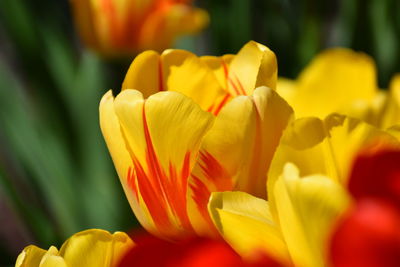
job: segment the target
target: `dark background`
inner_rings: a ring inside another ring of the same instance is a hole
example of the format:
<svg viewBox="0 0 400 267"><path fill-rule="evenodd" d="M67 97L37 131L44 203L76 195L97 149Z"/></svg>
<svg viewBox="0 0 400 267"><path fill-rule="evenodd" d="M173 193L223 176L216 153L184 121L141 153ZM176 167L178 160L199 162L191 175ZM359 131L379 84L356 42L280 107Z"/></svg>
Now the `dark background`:
<svg viewBox="0 0 400 267"><path fill-rule="evenodd" d="M130 210L104 144L98 125L98 104L101 97L109 88L119 89L131 59L110 62L100 58L83 48L73 26L68 0L0 0L0 266L13 265L19 252L28 244L35 244L46 249L52 244L58 246L73 233L89 228L101 228L111 231L121 230L128 231L137 225L133 214ZM218 55L237 52L246 42L252 39L266 45L277 54L280 76L295 78L308 62L320 51L327 47L344 46L369 53L376 60L380 87L386 88L393 74L400 71L400 0L356 0L328 1L306 0L206 0L196 4L208 10L211 20L209 27L200 35L193 37L185 37L178 40L176 47L187 49L201 55L207 54Z"/></svg>

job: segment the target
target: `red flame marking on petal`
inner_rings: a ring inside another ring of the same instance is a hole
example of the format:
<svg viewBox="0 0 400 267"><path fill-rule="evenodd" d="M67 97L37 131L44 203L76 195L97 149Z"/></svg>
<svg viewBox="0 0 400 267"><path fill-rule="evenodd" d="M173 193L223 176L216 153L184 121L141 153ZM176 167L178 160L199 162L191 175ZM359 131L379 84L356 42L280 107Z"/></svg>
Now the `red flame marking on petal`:
<svg viewBox="0 0 400 267"><path fill-rule="evenodd" d="M135 179L129 178L135 174L129 169L128 171L128 182L132 190L140 193L156 225L160 230L165 231L171 230L172 224L171 219L168 214L168 210L175 216L185 230L193 231L193 229L190 223L187 212L186 207L187 202L186 198L188 179L190 172L190 165L191 153L187 152L184 158L181 171L178 173L172 163L169 163L168 175L162 168L161 164L156 154L151 138L145 114L145 110L143 106L143 122L144 134L147 148L146 155L147 172L134 156L133 161L136 172Z"/></svg>
<svg viewBox="0 0 400 267"><path fill-rule="evenodd" d="M200 154L200 166L202 173L205 178L203 180L196 176L192 174L192 178L193 183L190 185L193 192L193 198L198 208L204 219L212 224L207 210L207 206L208 202L211 192L227 191L233 189L233 183L232 178L222 165L211 154L207 152L202 151Z"/></svg>
<svg viewBox="0 0 400 267"><path fill-rule="evenodd" d="M213 113L214 115L218 115L218 114L221 110L224 105L225 107L226 102L227 103L230 98L230 94L227 93L221 101Z"/></svg>

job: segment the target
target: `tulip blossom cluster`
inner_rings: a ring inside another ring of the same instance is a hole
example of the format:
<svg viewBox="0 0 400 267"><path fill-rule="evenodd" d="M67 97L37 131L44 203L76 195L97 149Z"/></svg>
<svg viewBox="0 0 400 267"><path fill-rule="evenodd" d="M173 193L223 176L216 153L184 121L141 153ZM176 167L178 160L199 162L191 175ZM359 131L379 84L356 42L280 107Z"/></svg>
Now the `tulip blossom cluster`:
<svg viewBox="0 0 400 267"><path fill-rule="evenodd" d="M374 62L366 55L343 49L334 49L323 52L304 70L296 81L278 79L276 58L273 52L262 44L250 41L235 55L198 57L184 50L147 51L137 56L131 64L119 94L115 96L109 90L100 101L100 126L126 196L137 219L148 232L155 236L144 240L134 236L132 240L120 233L109 235L105 240L93 238L85 244L94 247L93 253L104 253L118 257L96 258L105 266L297 266L305 267L334 266L400 266L399 204L400 200L400 79L397 75L391 83L389 92L377 89ZM72 243L67 241L58 252L53 246L47 252L33 247L27 247L17 260L17 266L57 266L44 264L50 256L68 266L79 266L68 263L73 259L95 266L89 253L86 260L77 245L74 253L66 253ZM108 244L115 241L117 246Z"/></svg>

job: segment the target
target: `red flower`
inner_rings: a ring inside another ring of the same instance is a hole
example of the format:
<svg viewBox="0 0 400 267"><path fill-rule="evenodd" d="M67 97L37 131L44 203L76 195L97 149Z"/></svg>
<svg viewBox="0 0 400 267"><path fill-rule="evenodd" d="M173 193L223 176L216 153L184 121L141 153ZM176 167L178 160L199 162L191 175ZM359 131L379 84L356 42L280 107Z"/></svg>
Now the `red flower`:
<svg viewBox="0 0 400 267"><path fill-rule="evenodd" d="M362 199L366 197L371 197L385 199L397 206L400 211L400 151L392 150L381 150L381 151L369 153L361 154L355 162L349 183L349 190L356 200Z"/></svg>
<svg viewBox="0 0 400 267"><path fill-rule="evenodd" d="M138 237L133 238L136 246L127 253L119 265L121 267L127 267L132 266L139 267L144 266L149 267L153 266L166 267L216 267L257 267L255 266L277 267L282 266L264 254L260 257L250 262L244 261L229 245L222 241L203 238L199 238L191 239L174 243L159 239L150 235L143 235Z"/></svg>
<svg viewBox="0 0 400 267"><path fill-rule="evenodd" d="M334 267L379 267L396 267L400 266L400 214L393 206L384 201L364 199L358 203L356 209L351 212L336 230L335 234L332 240L331 247L332 262Z"/></svg>
<svg viewBox="0 0 400 267"><path fill-rule="evenodd" d="M352 267L356 266L369 267L391 267L400 266L400 151L390 150L382 150L377 152L361 154L355 162L349 183L349 190L355 199L356 204L339 224L334 233L331 244L331 260L334 267Z"/></svg>

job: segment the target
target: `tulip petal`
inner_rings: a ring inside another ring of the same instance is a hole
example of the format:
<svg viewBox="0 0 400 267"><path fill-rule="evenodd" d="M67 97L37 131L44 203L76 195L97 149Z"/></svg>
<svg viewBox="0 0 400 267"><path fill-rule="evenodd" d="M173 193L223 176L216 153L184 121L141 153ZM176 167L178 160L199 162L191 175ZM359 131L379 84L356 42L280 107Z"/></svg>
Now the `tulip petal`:
<svg viewBox="0 0 400 267"><path fill-rule="evenodd" d="M387 99L386 105L381 115L382 116L381 127L381 128L385 129L390 127L396 125L400 124L400 74L397 74L392 80L390 84L390 90Z"/></svg>
<svg viewBox="0 0 400 267"><path fill-rule="evenodd" d="M295 100L297 88L296 87L296 81L285 78L283 78L279 77L277 83L277 88L276 90L279 95L288 102L288 103L292 107Z"/></svg>
<svg viewBox="0 0 400 267"><path fill-rule="evenodd" d="M171 49L163 52L160 56L157 52L151 51L147 51L142 53L135 58L130 67L123 83L122 90L127 89L132 89L139 90L146 98L155 93L161 91L174 91L179 92L191 98L205 110L212 111L218 110L228 99L226 99L226 92L220 85L213 71L199 58L195 55L187 51L181 50Z"/></svg>
<svg viewBox="0 0 400 267"><path fill-rule="evenodd" d="M124 137L122 135L120 123L114 108L114 97L112 96L112 92L110 89L103 97L100 103L99 111L100 119L100 126L109 151L116 169L124 191L126 196L135 215L139 221L146 229L151 229L148 231L154 231L155 226L145 207L139 200L129 186L127 174L131 169L132 172L132 160L126 146Z"/></svg>
<svg viewBox="0 0 400 267"><path fill-rule="evenodd" d="M217 79L220 85L224 90L228 92L228 77L230 65L235 56L236 55L228 54L220 57L212 56L204 56L199 58L209 67L209 68L213 70L213 72Z"/></svg>
<svg viewBox="0 0 400 267"><path fill-rule="evenodd" d="M190 182L191 196L189 203L194 206L188 210L200 210L205 221L209 222L206 207L211 192L217 191L238 190L247 192L260 197L266 197L265 183L268 168L283 131L291 118L292 110L282 98L274 91L266 87L260 87L255 90L253 96L238 96L225 105L217 117L213 128L208 132L203 141L198 162L193 170ZM194 225L201 221L195 214L191 214Z"/></svg>
<svg viewBox="0 0 400 267"><path fill-rule="evenodd" d="M282 175L274 185L274 201L270 204L276 206L277 213L279 220L279 225L291 256L296 266L311 266L309 267L325 266L328 238L332 227L339 215L344 212L349 202L348 197L342 187L327 177L320 175L307 176L300 179L299 175L299 171L295 165L289 163L285 165Z"/></svg>
<svg viewBox="0 0 400 267"><path fill-rule="evenodd" d="M212 125L214 116L202 110L191 100L183 95L175 92L161 92L154 95L145 100L139 92L134 90L125 90L118 95L115 101L115 110L120 122L125 140L135 172L128 170L128 185L136 196L138 201L143 203L146 207L157 228L154 233L165 238L175 238L184 235L192 230L187 214L186 200L188 177L195 162L202 138Z"/></svg>
<svg viewBox="0 0 400 267"><path fill-rule="evenodd" d="M64 243L59 252L56 247L52 246L46 251L35 246L27 246L18 257L16 263L16 267L56 267L79 266L116 266L127 251L129 251L134 245L129 236L121 232L115 232L113 235L106 231L98 229L89 229L75 234L66 241Z"/></svg>
<svg viewBox="0 0 400 267"><path fill-rule="evenodd" d="M304 118L294 121L286 130L277 149L268 174L268 195L271 197L273 185L279 176L286 162L292 162L299 167L301 176L309 175L317 173L325 175L343 184L347 183L349 169L358 150L365 146L387 144L399 144L394 137L366 123L342 115L332 114L323 121L317 118Z"/></svg>
<svg viewBox="0 0 400 267"><path fill-rule="evenodd" d="M91 1L70 0L75 21L75 24L79 32L81 37L86 45L92 48L95 48L97 43L97 39L95 27L94 22L91 18L92 10L92 5Z"/></svg>
<svg viewBox="0 0 400 267"><path fill-rule="evenodd" d="M112 234L104 230L92 229L77 233L68 239L62 246L59 253L64 259L68 267L69 266L116 266L116 265L124 254L134 245L132 241L125 233L119 232Z"/></svg>
<svg viewBox="0 0 400 267"><path fill-rule="evenodd" d="M122 90L128 89L132 89L139 90L144 96L146 98L155 93L159 91L163 91L162 71L161 68L160 56L157 52L149 50L151 51L146 51L138 55L133 61L129 68L122 85Z"/></svg>
<svg viewBox="0 0 400 267"><path fill-rule="evenodd" d="M160 51L166 47L170 47L173 42L180 35L189 34L193 34L204 28L209 23L209 17L207 12L203 9L190 7L186 5L176 4L176 3L163 8L162 6L149 14L143 22L140 33L139 46L142 50L151 48Z"/></svg>
<svg viewBox="0 0 400 267"><path fill-rule="evenodd" d="M250 41L243 47L233 59L230 65L228 77L229 92L233 95L251 95L256 87L265 86L276 89L277 73L277 63L275 55L269 48L253 41Z"/></svg>
<svg viewBox="0 0 400 267"><path fill-rule="evenodd" d="M189 52L181 50L165 50L161 56L163 69L163 77L166 90L179 92L189 97L202 107L203 110L212 111L222 102L226 95L225 90L220 85L213 71L199 58L195 55Z"/></svg>
<svg viewBox="0 0 400 267"><path fill-rule="evenodd" d="M49 250L44 254L40 263L40 267L67 267L67 265L63 258L60 255L59 257L59 253L56 247L52 246L51 246Z"/></svg>
<svg viewBox="0 0 400 267"><path fill-rule="evenodd" d="M297 86L295 100L292 104L297 117L312 116L318 116L322 118L333 112L339 112L345 110L356 100L362 100L371 101L377 92L377 86L375 66L373 61L369 56L346 49L337 48L328 50L318 55L304 71L299 76Z"/></svg>
<svg viewBox="0 0 400 267"><path fill-rule="evenodd" d="M378 267L382 266L389 267L395 267L400 266L400 259L399 255L400 247L400 217L399 210L395 208L387 202L371 198L364 198L358 203L356 207L349 212L336 228L331 241L331 251L330 255L332 266L344 267L349 266Z"/></svg>
<svg viewBox="0 0 400 267"><path fill-rule="evenodd" d="M377 149L366 149L360 152L353 165L348 185L348 189L352 196L358 201L367 198L374 198L384 200L396 207L400 210L400 192L399 188L400 182L400 151L399 147L395 148L389 147Z"/></svg>
<svg viewBox="0 0 400 267"><path fill-rule="evenodd" d="M252 196L242 192L224 192L222 193L214 192L211 196L209 204L209 211L213 221L223 237L240 255L250 258L256 256L256 254L264 252L281 262L289 262L289 256L284 242L278 228L273 221L269 210L269 206L267 201Z"/></svg>
<svg viewBox="0 0 400 267"><path fill-rule="evenodd" d="M271 203L275 203L274 187L277 180L280 176L284 167L287 162L292 162L298 167L301 176L306 176L316 174L325 175L331 179L346 186L349 175L350 168L356 155L360 149L366 146L399 146L399 142L391 135L361 121L336 114L332 114L323 121L317 118L304 118L294 121L286 130L276 151L269 170L267 184L268 196ZM277 213L275 205L271 205L271 212L275 219L277 219Z"/></svg>
<svg viewBox="0 0 400 267"><path fill-rule="evenodd" d="M336 162L339 181L343 184L347 184L351 165L353 163L355 156L360 149L367 146L376 147L386 147L388 146L399 147L399 143L395 137L368 124L355 119L348 118L347 117L335 114L327 117L324 122L327 130L330 136L329 141L333 157Z"/></svg>
<svg viewBox="0 0 400 267"><path fill-rule="evenodd" d="M23 251L19 254L18 258L17 258L15 266L18 267L39 267L39 265L43 256L45 255L46 251L33 245L32 245L25 247Z"/></svg>
<svg viewBox="0 0 400 267"><path fill-rule="evenodd" d="M396 125L395 125L387 129L386 132L387 132L396 138L400 143L400 124Z"/></svg>

